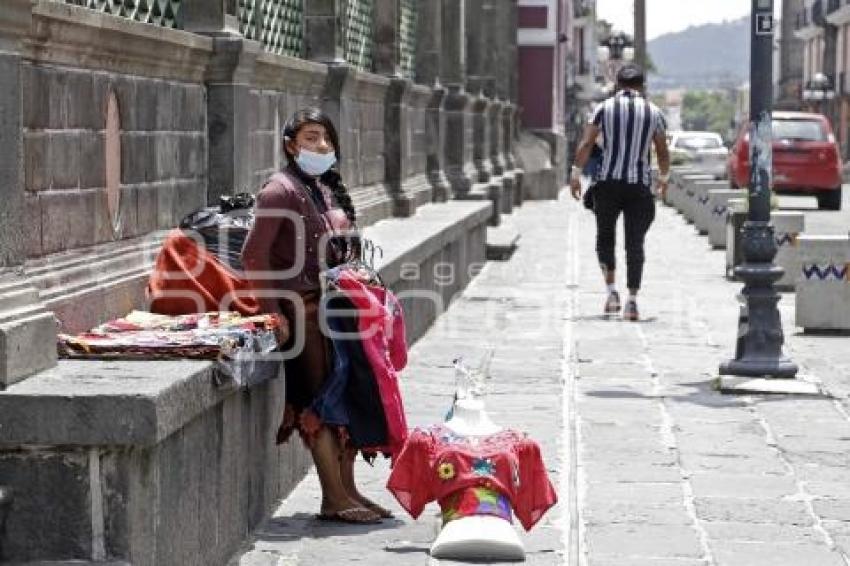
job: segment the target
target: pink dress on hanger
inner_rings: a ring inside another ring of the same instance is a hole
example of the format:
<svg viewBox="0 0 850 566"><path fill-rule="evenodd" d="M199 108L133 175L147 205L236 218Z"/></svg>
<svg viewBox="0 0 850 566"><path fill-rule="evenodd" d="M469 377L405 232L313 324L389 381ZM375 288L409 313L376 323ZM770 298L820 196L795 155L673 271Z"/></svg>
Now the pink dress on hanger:
<svg viewBox="0 0 850 566"><path fill-rule="evenodd" d="M375 376L384 409L387 427L387 451L393 458L401 450L408 436L408 428L401 393L399 388L397 372L404 368L407 362L407 348L403 313L400 305L392 292L380 286L368 285L359 280L351 270L342 270L336 284L357 309L358 325L362 347Z"/></svg>

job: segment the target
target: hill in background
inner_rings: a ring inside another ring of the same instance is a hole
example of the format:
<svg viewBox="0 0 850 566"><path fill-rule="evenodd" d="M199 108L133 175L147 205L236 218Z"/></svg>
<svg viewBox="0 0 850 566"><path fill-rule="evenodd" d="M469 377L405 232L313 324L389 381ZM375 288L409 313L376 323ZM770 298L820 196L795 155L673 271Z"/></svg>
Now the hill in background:
<svg viewBox="0 0 850 566"><path fill-rule="evenodd" d="M648 43L648 50L658 73L650 76L650 82L653 89L679 88L697 89L704 88L734 87L747 80L749 73L749 43L750 37L749 18L745 17L738 20L690 27L680 32L662 35Z"/></svg>

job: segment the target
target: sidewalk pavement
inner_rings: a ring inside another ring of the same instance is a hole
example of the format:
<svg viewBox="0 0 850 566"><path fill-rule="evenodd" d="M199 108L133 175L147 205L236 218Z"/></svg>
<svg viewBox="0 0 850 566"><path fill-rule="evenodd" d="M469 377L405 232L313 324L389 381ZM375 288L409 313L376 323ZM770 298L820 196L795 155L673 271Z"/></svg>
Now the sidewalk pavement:
<svg viewBox="0 0 850 566"><path fill-rule="evenodd" d="M613 566L846 566L850 561L850 351L846 337L806 337L793 329L793 294L780 302L789 354L809 373L822 380L831 398L723 396L711 388L718 364L734 354L738 309L735 297L742 285L724 281L724 254L710 249L671 209L661 207L648 239L646 276L640 303L643 322L631 323L599 317L605 296L593 250L595 233L592 215L565 197L556 202L528 202L515 212L513 221L524 236L510 261L490 264L410 353L410 365L401 378L411 427L438 422L448 409L453 391L452 359L460 354L475 363L489 345L496 347L487 405L496 423L526 431L539 442L561 501L532 532L522 534L530 565ZM439 527L434 504L415 522L404 514L383 486L389 473L383 460L372 468L360 463L357 472L364 491L396 511L397 518L376 526L339 526L312 519L320 504L316 475L312 473L278 509L233 566L454 564L429 558L427 551Z"/></svg>

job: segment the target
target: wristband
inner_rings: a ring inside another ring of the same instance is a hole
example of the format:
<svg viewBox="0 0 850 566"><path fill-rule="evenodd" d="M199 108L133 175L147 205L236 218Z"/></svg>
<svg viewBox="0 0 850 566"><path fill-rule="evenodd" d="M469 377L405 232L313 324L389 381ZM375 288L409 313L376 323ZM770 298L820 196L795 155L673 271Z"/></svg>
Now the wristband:
<svg viewBox="0 0 850 566"><path fill-rule="evenodd" d="M582 175L582 169L575 165L574 164L571 168L571 178L580 179Z"/></svg>
<svg viewBox="0 0 850 566"><path fill-rule="evenodd" d="M658 179L661 182L666 183L670 182L669 181L670 176L668 172L667 174L659 174Z"/></svg>

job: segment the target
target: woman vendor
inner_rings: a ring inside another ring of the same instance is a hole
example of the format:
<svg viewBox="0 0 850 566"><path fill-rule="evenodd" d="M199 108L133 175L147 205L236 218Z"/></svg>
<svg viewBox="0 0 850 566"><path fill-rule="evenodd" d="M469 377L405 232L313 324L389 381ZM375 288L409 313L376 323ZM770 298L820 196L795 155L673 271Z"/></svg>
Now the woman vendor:
<svg viewBox="0 0 850 566"><path fill-rule="evenodd" d="M321 485L322 500L319 518L354 523L373 523L392 516L391 512L362 495L355 486L354 471L355 451L346 447L344 434L336 428L324 424L310 408L330 371L329 341L320 330L320 271L345 260L345 238L329 236L354 229L357 214L336 166L340 157L339 137L330 119L318 109L308 108L296 112L285 125L283 132L283 150L288 163L283 171L272 176L257 195L255 223L243 247L244 267L265 312L282 314L288 320L291 334L283 350L292 350L292 357L286 361L286 407L277 438L278 443L286 442L296 430L312 453Z"/></svg>

